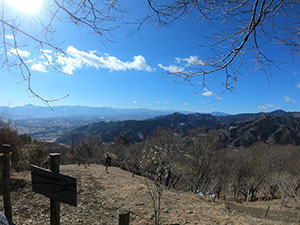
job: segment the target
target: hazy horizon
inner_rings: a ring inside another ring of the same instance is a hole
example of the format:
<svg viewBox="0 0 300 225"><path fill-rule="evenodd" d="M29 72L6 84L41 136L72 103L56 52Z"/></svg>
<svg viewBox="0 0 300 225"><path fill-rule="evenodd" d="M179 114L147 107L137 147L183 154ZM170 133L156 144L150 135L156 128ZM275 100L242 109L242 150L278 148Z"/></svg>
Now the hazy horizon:
<svg viewBox="0 0 300 225"><path fill-rule="evenodd" d="M258 110L254 112L246 112L230 113L223 111L212 111L208 112L200 111L194 111L186 109L184 110L167 109L157 109L149 107L139 107L125 108L106 106L97 106L79 105L53 105L52 108L59 107L78 107L97 108L108 108L118 110L144 110L163 111L168 111L181 112L200 113L221 113L233 115L237 114L248 113L265 113L272 112L278 110L282 110L286 112L300 112L298 111L289 111L282 109L276 109L265 111L260 111ZM11 106L0 105L0 107L7 107L11 109L17 108L20 107L32 106L35 107L42 107L49 108L49 111L51 111L51 108L48 106L44 104L45 105L35 105L30 103L25 105Z"/></svg>

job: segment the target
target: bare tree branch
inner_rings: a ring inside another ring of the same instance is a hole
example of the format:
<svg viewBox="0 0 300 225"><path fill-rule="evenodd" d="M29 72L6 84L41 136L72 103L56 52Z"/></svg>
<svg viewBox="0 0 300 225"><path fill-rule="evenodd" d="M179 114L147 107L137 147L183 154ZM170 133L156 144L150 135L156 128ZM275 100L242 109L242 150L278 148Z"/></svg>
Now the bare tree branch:
<svg viewBox="0 0 300 225"><path fill-rule="evenodd" d="M221 85L227 90L233 90L236 86L240 77L246 76L255 70L265 70L266 77L270 79L271 68L278 65L276 61L264 51L263 44L267 41L274 46L284 46L290 51L298 54L300 50L299 38L300 34L300 14L299 1L295 0L239 0L235 1L225 0L218 1L208 0L203 1L197 0L168 0L164 1L154 0L145 0L146 9L144 18L134 21L137 25L136 30L139 31L145 23L150 22L163 26L167 26L189 16L197 18L197 22L207 25L212 24L213 30L206 34L209 43L207 47L212 54L201 59L201 63L195 62L191 63L182 70L168 73L191 83L195 77L202 77L202 86L206 87L206 79L208 75L218 72L224 72L224 81ZM55 29L55 22L59 21L71 23L87 28L100 37L102 41L110 41L111 31L119 27L121 15L130 12L120 5L122 1L116 0L46 0L48 8L44 19L37 17L37 30L33 32L27 30L21 25L20 18L7 12L8 8L3 0L0 19L2 36L0 35L3 52L0 59L1 69L5 66L18 68L24 81L28 82L28 90L34 95L47 104L58 99L46 99L38 95L31 87L31 71L17 47L22 46L22 39L26 38L30 42L25 42L32 48L36 47L40 49L48 67L59 73L64 73L59 64L52 62L48 56L44 53L45 47L54 50L57 56L66 54L56 38L52 39ZM8 30L13 34L13 45L7 40ZM10 48L14 48L16 52L14 60L10 55Z"/></svg>
<svg viewBox="0 0 300 225"><path fill-rule="evenodd" d="M188 16L188 14L198 15L202 23L203 19L207 24L213 23L215 30L210 33L212 35L206 35L211 43L208 47L214 53L204 61L204 65L200 65L190 64L184 71L168 72L169 73L190 82L194 77L203 76L203 87L205 87L205 76L222 70L225 74L225 81L223 84L225 88L231 90L236 86L232 84L237 82L238 77L243 76L254 70L245 71L244 60L251 61L253 64L252 68L264 70L268 80L270 76L271 67L276 66L275 61L264 53L262 46L264 40L263 35L273 42L276 38L278 43L271 43L289 47L292 52L299 52L299 46L298 41L300 33L298 25L300 21L299 1L277 0L260 0L250 1L246 0L236 1L221 1L177 0L163 1L147 0L149 7L152 11L147 13L147 17L152 19L156 17L156 21L164 26L175 22L182 17ZM284 19L289 19L293 16L294 20L288 26ZM270 31L271 24L275 24L273 31ZM284 37L282 34L289 35Z"/></svg>

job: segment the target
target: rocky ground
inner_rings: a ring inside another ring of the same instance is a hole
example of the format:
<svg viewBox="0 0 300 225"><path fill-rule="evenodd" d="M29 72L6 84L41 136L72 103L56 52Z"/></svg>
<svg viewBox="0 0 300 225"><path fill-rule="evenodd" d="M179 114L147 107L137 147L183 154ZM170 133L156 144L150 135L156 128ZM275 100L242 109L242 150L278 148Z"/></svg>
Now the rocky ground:
<svg viewBox="0 0 300 225"><path fill-rule="evenodd" d="M129 209L131 213L131 224L153 224L153 210L150 197L148 193L144 178L139 176L132 178L131 174L118 168L113 167L109 169L109 173L106 173L105 168L99 165L92 165L86 168L82 166L72 165L63 165L61 168L61 173L77 177L78 206L75 207L64 204L61 205L61 225L79 225L116 224L117 218L117 209L123 206ZM236 206L232 204L232 210L226 209L221 201L214 203L206 201L199 196L190 193L186 193L173 190L168 190L163 193L161 222L164 224L270 224L296 224L296 219L292 217L284 219L280 218L261 219L258 213L256 217L247 214L247 209L244 213ZM41 195L32 192L30 172L17 173L13 172L11 177L13 178L13 191L11 194L13 210L13 220L18 225L41 225L50 224L50 216L49 209L50 203L49 199ZM3 212L2 196L0 199L0 210ZM261 208L262 216L265 210L262 206Z"/></svg>

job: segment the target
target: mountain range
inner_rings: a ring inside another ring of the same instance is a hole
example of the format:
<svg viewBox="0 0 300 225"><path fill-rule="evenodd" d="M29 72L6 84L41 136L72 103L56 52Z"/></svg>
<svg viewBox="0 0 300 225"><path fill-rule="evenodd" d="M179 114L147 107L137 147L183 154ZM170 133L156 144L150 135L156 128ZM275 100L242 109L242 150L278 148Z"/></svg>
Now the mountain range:
<svg viewBox="0 0 300 225"><path fill-rule="evenodd" d="M106 121L104 122L130 120L142 120L163 115L167 115L176 112L173 110L156 110L140 108L141 109L122 109L106 107L71 106L55 106L51 107L43 106L37 106L30 104L29 105L13 107L0 106L0 119L11 122L9 123L17 128L20 134L24 134L25 133L35 139L52 142L65 133L72 129L95 122ZM179 111L182 113L187 114L192 112L184 111ZM213 112L217 114L224 114L220 112Z"/></svg>
<svg viewBox="0 0 300 225"><path fill-rule="evenodd" d="M173 110L129 109L119 109L107 107L65 106L55 106L51 109L48 107L29 105L17 107L0 107L0 118L7 121L10 120L11 125L15 126L21 134L25 133L33 138L53 142L70 145L70 132L72 133L72 137L75 142L87 136L94 136L101 137L104 142L113 142L120 134L125 135L130 142L135 142L143 140L148 136L153 134L158 127L174 129L178 132L185 133L189 130L199 127L205 127L208 129L217 129L221 134L225 146L231 147L248 146L255 142L260 141L267 143L289 144L300 145L300 113L296 112L286 112L282 110L278 110L267 113L247 113L232 115L220 112L204 113L194 113L186 111L176 112Z"/></svg>
<svg viewBox="0 0 300 225"><path fill-rule="evenodd" d="M51 108L46 106L37 106L30 104L23 106L12 107L0 106L0 117L6 118L17 119L36 119L51 118L80 117L97 118L105 121L128 120L133 119L137 120L141 120L158 116L163 115L167 115L176 112L175 110L155 110L143 108L133 109L123 109L107 107L99 107L77 106L52 106ZM186 111L178 111L184 114L192 112Z"/></svg>
<svg viewBox="0 0 300 225"><path fill-rule="evenodd" d="M223 139L225 147L232 147L249 146L254 143L260 141L272 144L289 144L300 145L300 113L294 112L286 112L281 110L277 110L269 113L254 113L219 116L215 116L208 114L202 114L198 113L190 114L174 113L170 115L161 116L149 119L137 121L138 120L131 120L112 122L101 122L89 124L72 130L72 137L75 142L87 136L94 136L101 137L104 142L112 142L120 135L125 135L129 142L135 142L145 140L146 137L153 134L158 127L174 129L178 132L184 133L191 129L199 127L205 127L209 129L215 129L219 131ZM70 144L70 132L56 139L56 143Z"/></svg>

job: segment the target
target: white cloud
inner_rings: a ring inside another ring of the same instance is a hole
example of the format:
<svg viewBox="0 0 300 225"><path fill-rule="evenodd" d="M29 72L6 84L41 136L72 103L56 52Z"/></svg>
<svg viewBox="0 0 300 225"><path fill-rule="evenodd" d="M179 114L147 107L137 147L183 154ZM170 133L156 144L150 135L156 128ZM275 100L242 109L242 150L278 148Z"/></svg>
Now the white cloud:
<svg viewBox="0 0 300 225"><path fill-rule="evenodd" d="M89 53L91 54L95 54L99 52L96 50L90 50Z"/></svg>
<svg viewBox="0 0 300 225"><path fill-rule="evenodd" d="M176 64L180 64L182 65L178 65L170 64L169 66L165 66L161 64L158 64L159 67L164 70L170 73L180 73L184 71L186 67L188 67L194 65L199 65L204 66L205 64L206 63L202 60L198 59L198 57L196 56L191 56L187 58L185 58L175 57L175 60ZM184 65L181 63L185 63Z"/></svg>
<svg viewBox="0 0 300 225"><path fill-rule="evenodd" d="M30 68L32 70L42 72L48 72L48 71L47 67L53 64L53 56L51 55L52 51L53 50L41 49L40 50L43 54L39 56L38 60L37 58L25 60L25 63L30 64L32 64ZM18 49L19 55L24 57L28 57L30 54L29 52ZM16 50L14 49L9 50L14 54L16 54Z"/></svg>
<svg viewBox="0 0 300 225"><path fill-rule="evenodd" d="M184 69L185 68L181 67L175 65L163 66L162 64L158 64L159 67L164 70L171 73L179 73L184 71Z"/></svg>
<svg viewBox="0 0 300 225"><path fill-rule="evenodd" d="M215 98L218 100L219 100L223 99L219 96Z"/></svg>
<svg viewBox="0 0 300 225"><path fill-rule="evenodd" d="M298 88L300 88L300 82L295 86Z"/></svg>
<svg viewBox="0 0 300 225"><path fill-rule="evenodd" d="M11 40L15 39L14 38L14 36L12 35L5 35L5 38Z"/></svg>
<svg viewBox="0 0 300 225"><path fill-rule="evenodd" d="M49 54L44 52L43 55L40 56L40 60L41 59L44 61L39 63L42 63L47 66L49 66L53 64L53 59L52 55Z"/></svg>
<svg viewBox="0 0 300 225"><path fill-rule="evenodd" d="M29 52L25 50L25 51L18 49L11 48L9 51L9 53L16 55L19 55L21 57L27 57L31 54Z"/></svg>
<svg viewBox="0 0 300 225"><path fill-rule="evenodd" d="M134 101L131 103L136 104L137 104L137 101Z"/></svg>
<svg viewBox="0 0 300 225"><path fill-rule="evenodd" d="M266 110L268 108L266 106L262 105L257 107L259 108L257 109L262 110Z"/></svg>
<svg viewBox="0 0 300 225"><path fill-rule="evenodd" d="M175 59L177 63L185 62L187 63L186 66L195 65L203 65L201 66L205 65L205 64L203 60L199 60L197 56L191 56L188 58L182 58L176 57Z"/></svg>
<svg viewBox="0 0 300 225"><path fill-rule="evenodd" d="M284 96L283 99L284 97L284 101L289 102L293 102L293 103L297 101L293 99L292 99L288 96Z"/></svg>
<svg viewBox="0 0 300 225"><path fill-rule="evenodd" d="M59 55L57 58L57 63L61 65L63 65L62 70L65 73L72 75L74 70L76 70L78 68L82 68L82 62L79 60L75 59L71 57L66 57Z"/></svg>
<svg viewBox="0 0 300 225"><path fill-rule="evenodd" d="M147 65L146 61L144 57L140 55L133 57L133 62L124 62L117 58L113 56L106 54L103 56L99 56L95 55L95 51L91 51L87 52L81 51L70 45L67 49L67 55L59 55L57 60L58 64L62 65L62 71L71 75L72 75L74 71L78 68L80 68L84 65L96 68L96 69L103 68L109 69L111 71L131 70L135 70L142 71L140 70L151 72L155 70L148 65Z"/></svg>
<svg viewBox="0 0 300 225"><path fill-rule="evenodd" d="M275 109L280 109L278 107L272 104L266 104L258 106L259 111L260 110Z"/></svg>
<svg viewBox="0 0 300 225"><path fill-rule="evenodd" d="M43 72L48 72L45 66L46 65L44 65L40 63L34 63L31 67L31 69L36 71Z"/></svg>
<svg viewBox="0 0 300 225"><path fill-rule="evenodd" d="M35 60L29 59L24 61L24 62L28 64L31 63L35 62L33 61Z"/></svg>
<svg viewBox="0 0 300 225"><path fill-rule="evenodd" d="M128 68L131 69L135 69L139 71L142 70L149 72L151 72L155 71L155 69L150 67L149 64L148 66L144 57L140 55L133 57L134 61L130 63L128 63Z"/></svg>
<svg viewBox="0 0 300 225"><path fill-rule="evenodd" d="M48 53L49 54L53 52L52 50L46 49L41 49L39 50L43 53Z"/></svg>
<svg viewBox="0 0 300 225"><path fill-rule="evenodd" d="M278 109L278 107L272 104L264 104L269 108Z"/></svg>
<svg viewBox="0 0 300 225"><path fill-rule="evenodd" d="M214 93L206 88L204 88L204 93L203 91L202 95L205 96L209 97L214 95Z"/></svg>

